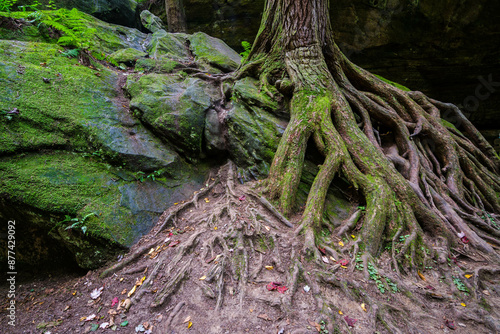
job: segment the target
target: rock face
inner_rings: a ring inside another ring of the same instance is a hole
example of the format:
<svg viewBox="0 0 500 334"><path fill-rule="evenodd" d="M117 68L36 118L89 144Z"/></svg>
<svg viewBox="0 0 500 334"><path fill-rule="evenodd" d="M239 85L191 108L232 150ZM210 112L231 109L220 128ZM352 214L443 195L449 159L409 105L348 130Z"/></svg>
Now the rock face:
<svg viewBox="0 0 500 334"><path fill-rule="evenodd" d="M179 68L197 68L212 73L235 70L241 57L223 42L205 34L172 34L159 29L152 34L143 34L134 29L108 24L80 12L80 22L93 32L88 51L94 57L112 62L104 65L91 59L91 66L85 66L60 46L42 27L25 23L22 31L0 27L0 47L0 174L0 218L6 220L15 219L27 239L36 240L36 248L29 242L21 242L19 264L31 265L45 263L52 259L73 259L81 268L94 268L104 263L110 256L133 244L148 231L166 208L187 198L204 184L207 168L199 161L229 156L241 166L242 177L265 175L287 121L278 109L278 104L259 92L257 82L248 78L237 82L233 88L235 98L226 108L216 107L221 99L220 87L187 75ZM66 25L66 10L51 13ZM19 19L26 14L17 13Z"/></svg>

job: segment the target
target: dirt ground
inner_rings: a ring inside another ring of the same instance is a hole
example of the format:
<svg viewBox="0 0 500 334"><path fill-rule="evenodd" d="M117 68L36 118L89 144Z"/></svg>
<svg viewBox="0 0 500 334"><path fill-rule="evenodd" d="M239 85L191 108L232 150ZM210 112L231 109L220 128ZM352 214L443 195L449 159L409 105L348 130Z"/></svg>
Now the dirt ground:
<svg viewBox="0 0 500 334"><path fill-rule="evenodd" d="M383 252L377 261L376 268L361 268L352 249L353 240L337 237L334 232L323 236L321 245L334 252L321 251L320 262L303 254L303 237L285 224L252 189L259 183L240 185L226 166L219 174L213 173L207 182L207 187L164 212L155 228L118 261L105 268L89 272L84 276L69 274L46 274L21 283L16 288L16 327L8 325L7 285L0 286L0 333L7 333L157 333L268 333L272 334L329 333L498 333L500 328L500 277L498 269L490 266L481 255L470 251L465 243L450 251L446 263L429 262L424 270L399 277L390 268L389 252ZM300 218L298 214L289 220L296 227Z"/></svg>

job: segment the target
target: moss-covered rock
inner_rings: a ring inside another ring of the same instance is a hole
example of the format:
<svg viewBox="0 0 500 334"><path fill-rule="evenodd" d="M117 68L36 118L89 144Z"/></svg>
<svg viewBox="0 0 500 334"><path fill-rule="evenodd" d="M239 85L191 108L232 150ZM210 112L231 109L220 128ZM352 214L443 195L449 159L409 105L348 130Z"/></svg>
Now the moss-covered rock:
<svg viewBox="0 0 500 334"><path fill-rule="evenodd" d="M150 57L155 59L166 58L173 60L179 61L183 61L189 58L189 51L187 48L185 43L187 34L177 33L168 33L164 30L160 30L154 33L153 33L146 47L147 52L150 54Z"/></svg>
<svg viewBox="0 0 500 334"><path fill-rule="evenodd" d="M147 56L147 53L132 48L128 48L126 49L122 49L115 52L108 56L108 60L109 59L117 63L123 63L127 65L132 65L138 60L136 59L142 58Z"/></svg>
<svg viewBox="0 0 500 334"><path fill-rule="evenodd" d="M202 150L205 116L213 101L219 98L217 90L199 79L189 78L184 79L181 75L173 75L149 74L139 78L129 77L126 88L132 98L130 106L139 116L141 120L150 126L158 136L176 145L177 149L195 157L200 157Z"/></svg>
<svg viewBox="0 0 500 334"><path fill-rule="evenodd" d="M147 10L145 10L140 13L141 22L145 28L149 30L150 32L154 33L161 30L167 30L162 20Z"/></svg>
<svg viewBox="0 0 500 334"><path fill-rule="evenodd" d="M119 245L129 247L148 231L166 208L181 200L203 186L205 169L185 169L177 173L175 178L165 178L169 175L156 175L155 181L147 177L149 173L137 174L99 162L94 158L68 152L57 151L52 153L30 154L0 159L0 171L3 176L0 182L0 196L9 202L9 206L21 208L27 206L43 213L42 219L30 222L45 234L51 229L51 236L61 241L72 251L78 264L84 268L96 268L107 258L106 244L117 244L109 250L116 250ZM60 224L53 218L67 215L81 219L92 213L81 225L69 230L64 229L72 222ZM85 234L81 229L82 225L86 227ZM144 178L143 183L138 178Z"/></svg>
<svg viewBox="0 0 500 334"><path fill-rule="evenodd" d="M210 36L201 32L197 32L189 37L190 44L190 48L195 56L197 62L205 62L216 68L220 69L227 72L235 70L241 64L241 56L237 53L221 40Z"/></svg>

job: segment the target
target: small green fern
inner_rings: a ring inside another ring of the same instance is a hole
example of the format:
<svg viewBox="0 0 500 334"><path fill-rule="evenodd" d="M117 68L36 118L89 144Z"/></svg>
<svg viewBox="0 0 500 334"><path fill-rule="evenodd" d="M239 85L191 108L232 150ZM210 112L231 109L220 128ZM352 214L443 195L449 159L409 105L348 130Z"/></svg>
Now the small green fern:
<svg viewBox="0 0 500 334"><path fill-rule="evenodd" d="M94 37L96 30L92 28L88 28L85 24L79 11L75 7L70 11L64 10L62 9L56 12L59 16L46 15L42 21L43 23L56 29L62 32L64 35L60 37L57 43L64 46L74 47L80 49L88 49L90 46L90 42Z"/></svg>
<svg viewBox="0 0 500 334"><path fill-rule="evenodd" d="M0 12L10 12L12 7L18 0L0 0Z"/></svg>

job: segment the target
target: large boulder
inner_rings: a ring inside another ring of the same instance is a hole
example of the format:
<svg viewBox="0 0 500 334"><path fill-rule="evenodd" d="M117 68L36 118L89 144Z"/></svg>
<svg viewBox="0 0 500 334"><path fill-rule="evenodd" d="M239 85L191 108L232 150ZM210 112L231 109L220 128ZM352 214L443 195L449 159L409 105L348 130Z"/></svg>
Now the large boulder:
<svg viewBox="0 0 500 334"><path fill-rule="evenodd" d="M1 206L9 210L0 210L2 219L16 219L20 231L27 231L25 237L37 241L38 245L54 245L41 252L19 248L19 264L43 263L59 254L71 258L84 268L96 268L117 251L130 246L149 230L166 208L184 199L202 186L206 172L205 168L196 168L186 163L176 150L151 133L138 119L132 116L121 86L127 79L126 73L110 69L96 62L90 67L82 66L76 58L67 57L64 49L56 44L40 42L46 40L42 34L32 30L31 41L0 40L0 157L0 190ZM132 29L109 25L82 14L95 27L104 27L96 33L107 38L97 38L91 46L96 53L102 48L108 52L129 48L140 51L135 38L142 34ZM131 33L121 38L118 30ZM79 223L73 228L68 229L75 221ZM30 242L20 243L28 247ZM65 221L66 214L71 219Z"/></svg>
<svg viewBox="0 0 500 334"><path fill-rule="evenodd" d="M126 88L131 97L130 105L132 110L139 115L140 119L151 127L157 136L171 143L175 143L177 149L195 158L202 157L204 128L206 113L212 105L213 101L220 98L216 89L199 79L191 78L184 78L176 75L150 74L142 76L138 79L132 76L128 79Z"/></svg>

